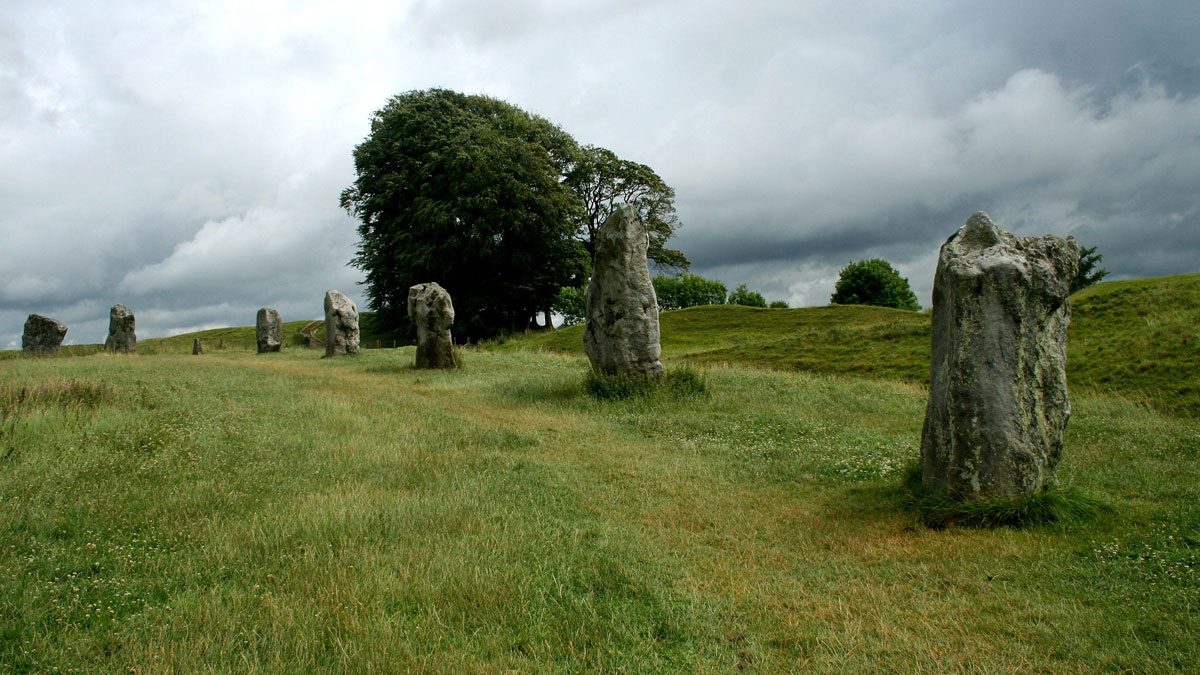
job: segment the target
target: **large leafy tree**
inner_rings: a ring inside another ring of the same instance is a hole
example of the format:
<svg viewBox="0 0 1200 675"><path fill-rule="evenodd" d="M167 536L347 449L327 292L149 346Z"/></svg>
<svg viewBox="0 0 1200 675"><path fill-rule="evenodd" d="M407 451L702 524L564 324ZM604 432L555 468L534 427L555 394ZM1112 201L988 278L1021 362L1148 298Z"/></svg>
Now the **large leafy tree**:
<svg viewBox="0 0 1200 675"><path fill-rule="evenodd" d="M576 194L583 206L576 221L577 235L587 248L589 254L594 254L594 240L599 227L618 205L627 204L634 206L649 232L648 258L661 268L684 271L690 266L690 262L682 252L665 248L665 242L681 225L675 213L673 188L669 186L648 166L620 158L608 149L589 145L581 147L565 177L565 183Z"/></svg>
<svg viewBox="0 0 1200 675"><path fill-rule="evenodd" d="M407 329L407 293L412 284L435 280L450 292L459 318L454 331L460 336L477 339L525 327L536 312L548 309L562 286L576 284L586 275L587 253L574 236L580 213L579 200L561 180L580 152L576 142L562 129L505 101L433 88L396 95L372 116L370 135L354 149L357 178L341 195L341 205L359 220L360 244L352 264L366 272L366 294L382 328Z"/></svg>
<svg viewBox="0 0 1200 675"><path fill-rule="evenodd" d="M876 258L851 263L841 270L831 302L835 304L861 304L881 306L917 311L920 307L907 279L902 277L886 260Z"/></svg>

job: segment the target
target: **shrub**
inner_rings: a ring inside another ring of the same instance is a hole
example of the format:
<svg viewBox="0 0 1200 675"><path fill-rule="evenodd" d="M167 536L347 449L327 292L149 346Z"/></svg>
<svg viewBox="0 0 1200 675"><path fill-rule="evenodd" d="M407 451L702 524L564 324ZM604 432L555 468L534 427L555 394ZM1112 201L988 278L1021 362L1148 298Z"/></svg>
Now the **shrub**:
<svg viewBox="0 0 1200 675"><path fill-rule="evenodd" d="M902 277L886 260L876 258L851 263L841 270L831 302L835 304L860 304L890 307L914 311L921 309L907 279Z"/></svg>
<svg viewBox="0 0 1200 675"><path fill-rule="evenodd" d="M769 303L768 307L771 308L785 308L783 309L789 308L788 302L780 300L776 300L778 301L773 301Z"/></svg>

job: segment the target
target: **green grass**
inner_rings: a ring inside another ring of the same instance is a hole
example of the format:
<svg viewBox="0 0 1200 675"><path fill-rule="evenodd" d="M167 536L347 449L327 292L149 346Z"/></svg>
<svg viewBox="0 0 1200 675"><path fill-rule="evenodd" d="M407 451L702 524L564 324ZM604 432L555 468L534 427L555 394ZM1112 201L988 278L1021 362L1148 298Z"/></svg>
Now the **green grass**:
<svg viewBox="0 0 1200 675"><path fill-rule="evenodd" d="M199 338L206 353L219 352L253 352L257 350L255 326L242 326L211 329L168 337L139 339L137 347L137 352L144 355L161 354L192 354L194 339ZM363 349L380 347L391 348L397 344L401 346L406 342L389 332L379 329L374 325L374 312L361 312L360 317L360 344ZM307 342L301 335L301 331L313 321L303 320L282 323L284 349L307 349ZM66 345L61 348L59 357L85 356L102 352L104 346L100 344L88 345ZM0 360L19 358L22 353L18 350L0 350ZM317 325L312 334L323 342L325 335L324 322L316 321Z"/></svg>
<svg viewBox="0 0 1200 675"><path fill-rule="evenodd" d="M928 384L930 346L930 314L867 306L832 306L791 309L767 309L717 304L661 313L660 321L664 356L707 367L731 365L903 381ZM1150 404L1162 411L1200 416L1200 273L1131 281L1103 282L1072 296L1073 316L1068 337L1068 378L1072 391L1099 391ZM500 350L536 349L569 354L582 354L582 325L551 332L520 336L493 347Z"/></svg>
<svg viewBox="0 0 1200 675"><path fill-rule="evenodd" d="M136 672L250 671L607 672L864 672L1169 671L1195 668L1200 630L1200 420L1164 414L1135 401L1092 393L1076 395L1060 475L1066 487L1092 495L1112 507L1092 520L1019 529L927 529L906 505L905 470L916 458L926 394L920 384L732 367L706 370L707 395L596 400L584 392L585 359L536 351L471 350L459 371L415 371L408 347L334 359L300 348L263 356L245 352L7 360L0 369L0 670Z"/></svg>

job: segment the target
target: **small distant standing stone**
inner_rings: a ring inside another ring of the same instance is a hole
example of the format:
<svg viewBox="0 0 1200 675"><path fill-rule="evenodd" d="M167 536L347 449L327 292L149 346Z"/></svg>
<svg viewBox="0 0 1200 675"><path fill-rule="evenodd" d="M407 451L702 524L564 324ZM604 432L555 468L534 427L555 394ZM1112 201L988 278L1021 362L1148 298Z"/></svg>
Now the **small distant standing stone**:
<svg viewBox="0 0 1200 675"><path fill-rule="evenodd" d="M977 212L942 246L934 280L931 381L921 448L924 487L931 491L961 498L1028 496L1054 484L1070 410L1065 369L1067 330L1070 319L1069 288L1078 266L1080 249L1073 237L1018 237L999 229L984 212Z"/></svg>
<svg viewBox="0 0 1200 675"><path fill-rule="evenodd" d="M282 322L279 314L274 308L262 308L257 312L256 321L256 327L257 349L258 353L271 352L280 352L282 343Z"/></svg>
<svg viewBox="0 0 1200 675"><path fill-rule="evenodd" d="M22 340L22 352L27 355L36 356L52 355L58 352L67 332L67 327L57 320L37 314L30 314L25 322Z"/></svg>
<svg viewBox="0 0 1200 675"><path fill-rule="evenodd" d="M336 290L328 290L324 302L326 337L326 356L349 354L359 353L359 318L356 306L348 297Z"/></svg>
<svg viewBox="0 0 1200 675"><path fill-rule="evenodd" d="M450 327L453 323L455 316L450 294L437 283L424 283L410 287L408 299L408 315L417 329L417 346L415 364L415 368L442 369L456 368Z"/></svg>
<svg viewBox="0 0 1200 675"><path fill-rule="evenodd" d="M193 355L201 355L203 352L201 340L198 338L194 338L193 347Z"/></svg>
<svg viewBox="0 0 1200 675"><path fill-rule="evenodd" d="M647 260L648 232L633 207L627 205L617 208L602 225L596 235L593 274L586 291L586 309L585 350L594 370L607 374L625 374L656 378L662 373L658 308Z"/></svg>
<svg viewBox="0 0 1200 675"><path fill-rule="evenodd" d="M109 334L105 342L105 350L110 352L123 353L131 353L136 352L135 318L133 313L126 307L120 304L115 304L110 311L110 319Z"/></svg>

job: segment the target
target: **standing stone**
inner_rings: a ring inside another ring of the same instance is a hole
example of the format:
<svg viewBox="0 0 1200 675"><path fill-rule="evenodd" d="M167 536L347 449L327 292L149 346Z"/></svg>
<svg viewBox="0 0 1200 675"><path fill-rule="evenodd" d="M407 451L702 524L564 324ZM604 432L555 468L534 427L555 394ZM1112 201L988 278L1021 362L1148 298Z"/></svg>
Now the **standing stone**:
<svg viewBox="0 0 1200 675"><path fill-rule="evenodd" d="M662 373L658 307L647 261L648 233L633 207L627 205L616 208L596 233L593 274L586 291L586 309L585 350L594 370L607 374L622 374L656 378Z"/></svg>
<svg viewBox="0 0 1200 675"><path fill-rule="evenodd" d="M128 308L120 304L115 304L110 311L110 319L109 334L105 342L105 351L121 353L132 353L136 351L135 316Z"/></svg>
<svg viewBox="0 0 1200 675"><path fill-rule="evenodd" d="M22 352L27 355L36 356L52 355L58 352L67 332L67 327L60 322L51 318L35 314L30 314L25 322L22 340Z"/></svg>
<svg viewBox="0 0 1200 675"><path fill-rule="evenodd" d="M1070 410L1065 370L1067 329L1070 319L1069 288L1078 266L1080 249L1073 237L1018 237L999 229L984 212L977 212L941 247L934 283L931 378L921 449L924 488L958 498L1025 496L1054 485Z"/></svg>
<svg viewBox="0 0 1200 675"><path fill-rule="evenodd" d="M271 352L280 352L282 343L282 322L279 314L274 308L262 308L257 312L256 321L256 327L257 349L258 353Z"/></svg>
<svg viewBox="0 0 1200 675"><path fill-rule="evenodd" d="M358 312L355 304L348 297L336 290L328 290L324 302L326 337L326 356L349 354L356 354L359 350L359 329Z"/></svg>
<svg viewBox="0 0 1200 675"><path fill-rule="evenodd" d="M193 347L193 355L201 355L203 352L201 341L199 338L194 338Z"/></svg>
<svg viewBox="0 0 1200 675"><path fill-rule="evenodd" d="M450 328L454 321L455 314L450 295L438 283L426 283L411 286L408 297L408 315L417 328L417 346L415 364L415 368L445 369L456 368Z"/></svg>

